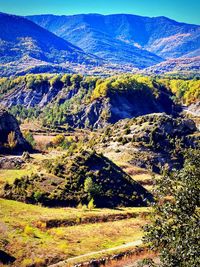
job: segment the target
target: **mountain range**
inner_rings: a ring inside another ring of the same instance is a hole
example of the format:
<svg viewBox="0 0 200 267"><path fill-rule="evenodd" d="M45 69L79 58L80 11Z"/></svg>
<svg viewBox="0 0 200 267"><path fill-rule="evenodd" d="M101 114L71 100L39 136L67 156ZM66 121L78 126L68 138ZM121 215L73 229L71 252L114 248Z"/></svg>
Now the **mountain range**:
<svg viewBox="0 0 200 267"><path fill-rule="evenodd" d="M1 29L0 36L0 68L1 76L19 73L36 72L45 72L49 71L58 72L74 72L86 70L99 66L102 72L106 68L113 70L118 69L125 72L131 69L143 69L150 68L151 72L155 73L159 72L155 66L162 66L175 60L176 64L171 64L170 71L176 70L178 65L182 63L183 69L199 71L200 39L200 26L184 23L180 23L165 17L156 17L152 18L125 14L108 15L92 14L85 14L65 16L47 15L39 15L23 17L0 13L0 25ZM161 72L167 69L165 66Z"/></svg>
<svg viewBox="0 0 200 267"><path fill-rule="evenodd" d="M137 54L139 52L141 56L152 57L152 60L158 61L164 59L170 58L187 57L187 54L193 53L193 56L199 55L200 41L200 27L196 25L191 25L184 23L180 23L165 17L158 17L152 18L133 15L122 14L110 15L88 14L84 15L62 16L47 15L29 16L28 18L48 30L68 41L80 47L85 51L103 57L111 58L115 56L115 45L117 50L123 52L123 50ZM123 55L119 52L120 56L119 61L132 62L132 59Z"/></svg>
<svg viewBox="0 0 200 267"><path fill-rule="evenodd" d="M27 56L41 61L55 63L61 63L66 61L80 63L90 63L96 57L84 53L82 49L72 44L39 26L27 19L19 16L11 15L0 13L0 26L1 30L0 35L0 63L7 63L16 60L20 60L22 57Z"/></svg>

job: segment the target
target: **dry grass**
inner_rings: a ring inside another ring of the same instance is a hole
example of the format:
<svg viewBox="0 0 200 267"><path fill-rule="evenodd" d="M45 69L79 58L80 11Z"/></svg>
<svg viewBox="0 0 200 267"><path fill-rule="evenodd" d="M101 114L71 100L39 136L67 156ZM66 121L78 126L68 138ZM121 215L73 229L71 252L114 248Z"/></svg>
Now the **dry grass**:
<svg viewBox="0 0 200 267"><path fill-rule="evenodd" d="M45 228L45 224L37 226L37 223L43 221L51 219L72 219L76 220L82 216L99 216L99 214L108 214L131 212L142 213L148 210L147 208L128 208L120 210L96 209L92 211L84 211L76 209L68 208L53 209L21 203L14 201L0 199L0 228L1 240L6 240L6 242L2 244L3 248L16 257L17 260L14 266L26 266L27 262L33 262L37 259L43 259L48 264L71 257L81 255L86 253L116 246L123 244L127 242L131 242L141 238L143 233L140 227L146 221L140 217L124 220L105 223L100 223L79 225L68 227L63 227L47 229Z"/></svg>
<svg viewBox="0 0 200 267"><path fill-rule="evenodd" d="M48 143L52 141L52 139L56 136L50 135L35 135L33 136L35 141L37 142L35 143L42 143L43 145L47 145Z"/></svg>

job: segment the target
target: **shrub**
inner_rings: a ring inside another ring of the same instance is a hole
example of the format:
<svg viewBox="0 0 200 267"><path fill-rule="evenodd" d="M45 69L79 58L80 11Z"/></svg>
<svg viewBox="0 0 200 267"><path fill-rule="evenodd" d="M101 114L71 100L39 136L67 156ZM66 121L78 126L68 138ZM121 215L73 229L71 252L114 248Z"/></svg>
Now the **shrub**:
<svg viewBox="0 0 200 267"><path fill-rule="evenodd" d="M23 151L22 158L24 161L29 161L31 158L30 154L28 153L30 152L25 151L24 153Z"/></svg>
<svg viewBox="0 0 200 267"><path fill-rule="evenodd" d="M95 208L94 199L93 198L89 201L88 205L88 209L91 210Z"/></svg>
<svg viewBox="0 0 200 267"><path fill-rule="evenodd" d="M164 170L163 176L158 180L155 192L156 200L153 206L153 214L151 217L151 224L146 225L146 233L144 241L148 244L149 248L159 253L160 265L155 264L150 260L146 266L175 267L194 267L199 266L200 261L199 250L199 243L200 239L199 232L199 224L200 218L199 214L200 198L199 199L200 191L200 160L199 162L200 155L200 151L191 150L187 154L183 169L174 171Z"/></svg>
<svg viewBox="0 0 200 267"><path fill-rule="evenodd" d="M32 267L33 265L33 260L31 258L27 258L22 261L22 266L25 267Z"/></svg>
<svg viewBox="0 0 200 267"><path fill-rule="evenodd" d="M29 131L25 131L23 135L24 135L24 137L28 142L28 143L32 145L30 146L34 147L36 144L35 140L32 133Z"/></svg>
<svg viewBox="0 0 200 267"><path fill-rule="evenodd" d="M56 135L52 140L53 147L54 146L56 147L60 145L64 142L65 139L65 136L60 134L58 135Z"/></svg>
<svg viewBox="0 0 200 267"><path fill-rule="evenodd" d="M13 131L9 133L8 136L8 144L11 150L13 150L17 145L17 140L15 138L15 131L14 133Z"/></svg>
<svg viewBox="0 0 200 267"><path fill-rule="evenodd" d="M42 196L42 193L38 191L36 191L33 196L36 202L39 202Z"/></svg>
<svg viewBox="0 0 200 267"><path fill-rule="evenodd" d="M83 205L82 208L83 211L87 211L87 206L85 205Z"/></svg>
<svg viewBox="0 0 200 267"><path fill-rule="evenodd" d="M36 236L35 233L34 228L29 225L26 225L24 229L24 233L29 236L35 237Z"/></svg>

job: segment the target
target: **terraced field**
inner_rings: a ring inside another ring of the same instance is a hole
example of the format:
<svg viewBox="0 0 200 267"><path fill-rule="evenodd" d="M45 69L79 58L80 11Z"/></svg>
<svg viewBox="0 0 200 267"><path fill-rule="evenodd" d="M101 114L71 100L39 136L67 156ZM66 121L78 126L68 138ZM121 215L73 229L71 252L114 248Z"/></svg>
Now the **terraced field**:
<svg viewBox="0 0 200 267"><path fill-rule="evenodd" d="M120 246L127 243L140 240L143 234L141 226L145 224L147 215L149 211L148 208L128 208L111 210L109 209L100 209L88 210L69 208L47 208L18 202L9 200L0 199L1 240L1 246L7 250L16 260L13 266L29 266L36 263L40 266L52 264L69 258L92 252ZM104 222L104 217L110 218L110 222ZM76 225L68 226L72 221ZM110 255L114 252L110 250Z"/></svg>

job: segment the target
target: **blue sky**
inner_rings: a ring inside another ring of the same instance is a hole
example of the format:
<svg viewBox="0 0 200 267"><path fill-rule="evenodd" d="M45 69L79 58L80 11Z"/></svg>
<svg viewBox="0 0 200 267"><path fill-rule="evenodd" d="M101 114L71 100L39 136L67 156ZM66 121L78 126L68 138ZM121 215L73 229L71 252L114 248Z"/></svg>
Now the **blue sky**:
<svg viewBox="0 0 200 267"><path fill-rule="evenodd" d="M42 14L51 14L66 15L70 14L91 13L111 14L118 13L126 13L152 17L157 16L165 16L169 17L178 21L197 24L200 24L200 0L0 0L0 11L19 15Z"/></svg>

